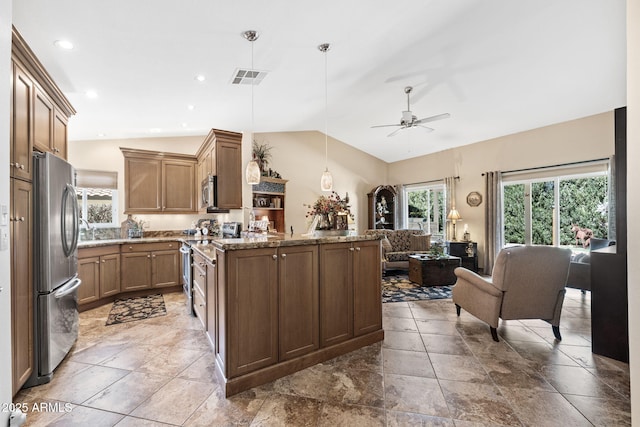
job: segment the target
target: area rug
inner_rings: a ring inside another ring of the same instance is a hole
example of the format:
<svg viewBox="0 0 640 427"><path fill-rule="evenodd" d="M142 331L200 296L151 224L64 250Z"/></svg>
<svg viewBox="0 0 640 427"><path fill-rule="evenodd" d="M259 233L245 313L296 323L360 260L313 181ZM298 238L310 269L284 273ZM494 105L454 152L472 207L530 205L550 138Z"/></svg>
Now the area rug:
<svg viewBox="0 0 640 427"><path fill-rule="evenodd" d="M403 273L393 274L388 274L382 277L382 303L395 302L412 301L436 299L442 299L451 298L451 292L452 286L448 285L443 286L423 287L409 280L408 275Z"/></svg>
<svg viewBox="0 0 640 427"><path fill-rule="evenodd" d="M146 319L166 315L166 310L164 300L162 294L155 294L143 297L116 299L113 305L106 322L106 325L116 324Z"/></svg>

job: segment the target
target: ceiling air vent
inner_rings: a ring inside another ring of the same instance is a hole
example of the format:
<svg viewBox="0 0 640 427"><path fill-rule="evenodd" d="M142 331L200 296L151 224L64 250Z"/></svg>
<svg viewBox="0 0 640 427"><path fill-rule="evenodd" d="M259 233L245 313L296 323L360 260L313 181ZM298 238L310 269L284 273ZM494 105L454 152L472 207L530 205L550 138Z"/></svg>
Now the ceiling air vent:
<svg viewBox="0 0 640 427"><path fill-rule="evenodd" d="M267 74L267 72L258 70L243 69L238 68L234 72L232 79L232 84L243 84L252 85L250 84L258 85L264 78Z"/></svg>

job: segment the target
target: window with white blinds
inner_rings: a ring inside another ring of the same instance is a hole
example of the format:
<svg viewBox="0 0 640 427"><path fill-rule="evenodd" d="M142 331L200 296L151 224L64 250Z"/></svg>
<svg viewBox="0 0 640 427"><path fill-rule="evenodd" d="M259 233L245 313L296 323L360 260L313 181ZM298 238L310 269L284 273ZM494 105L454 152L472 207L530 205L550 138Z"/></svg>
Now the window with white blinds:
<svg viewBox="0 0 640 427"><path fill-rule="evenodd" d="M91 227L100 228L119 227L118 208L117 172L109 171L87 170L76 170L76 189L78 197L78 204L81 217L87 220ZM81 228L86 228L86 224L82 221Z"/></svg>

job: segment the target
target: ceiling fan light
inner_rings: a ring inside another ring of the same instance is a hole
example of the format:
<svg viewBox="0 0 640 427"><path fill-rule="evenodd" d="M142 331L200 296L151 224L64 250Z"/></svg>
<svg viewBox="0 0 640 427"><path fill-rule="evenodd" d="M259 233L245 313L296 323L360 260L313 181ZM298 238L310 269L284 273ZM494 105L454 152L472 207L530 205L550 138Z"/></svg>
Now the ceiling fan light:
<svg viewBox="0 0 640 427"><path fill-rule="evenodd" d="M261 172L257 162L254 158L253 160L249 161L246 168L245 174L246 182L251 185L255 185L260 183L261 176Z"/></svg>
<svg viewBox="0 0 640 427"><path fill-rule="evenodd" d="M333 179L332 174L326 168L322 175L321 180L321 190L324 191L332 191L333 189Z"/></svg>

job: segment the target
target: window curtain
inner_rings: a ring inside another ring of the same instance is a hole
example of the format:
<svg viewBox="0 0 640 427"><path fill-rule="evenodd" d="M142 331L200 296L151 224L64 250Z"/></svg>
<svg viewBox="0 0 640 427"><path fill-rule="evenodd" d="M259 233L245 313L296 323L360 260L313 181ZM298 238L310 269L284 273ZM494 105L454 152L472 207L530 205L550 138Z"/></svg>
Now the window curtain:
<svg viewBox="0 0 640 427"><path fill-rule="evenodd" d="M396 200L395 221L395 225L397 229L404 229L409 225L405 222L408 215L406 203L405 198L405 185L399 184L394 187L396 191Z"/></svg>
<svg viewBox="0 0 640 427"><path fill-rule="evenodd" d="M608 173L608 239L612 240L616 240L616 196L615 198L616 191L615 168L615 156L613 155L609 158Z"/></svg>
<svg viewBox="0 0 640 427"><path fill-rule="evenodd" d="M455 206L455 177L444 177L445 190L445 194L446 216ZM450 227L450 221L447 220L445 232L445 237L447 241L451 240L452 234L452 227Z"/></svg>
<svg viewBox="0 0 640 427"><path fill-rule="evenodd" d="M497 255L501 248L503 239L502 211L501 188L502 173L499 171L485 172L485 193L486 197L485 208L485 232L483 274L491 275L494 263Z"/></svg>

